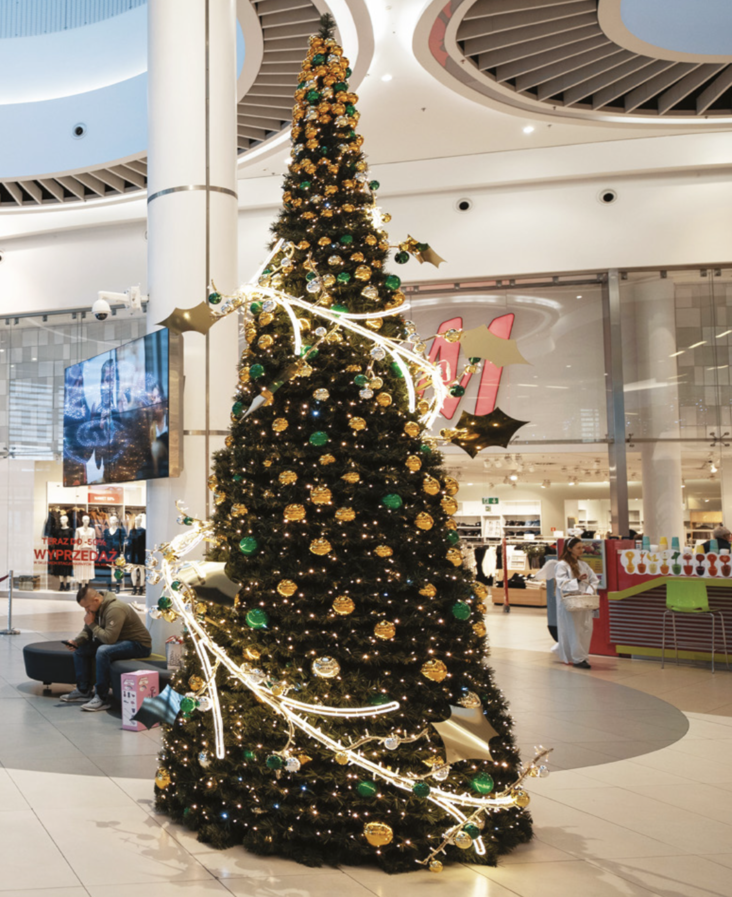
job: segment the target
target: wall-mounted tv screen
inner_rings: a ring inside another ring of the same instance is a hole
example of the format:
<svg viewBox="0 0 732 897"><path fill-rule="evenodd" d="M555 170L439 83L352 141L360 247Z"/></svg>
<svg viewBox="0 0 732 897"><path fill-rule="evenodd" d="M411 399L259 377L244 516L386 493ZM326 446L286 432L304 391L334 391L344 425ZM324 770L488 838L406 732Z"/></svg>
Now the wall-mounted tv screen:
<svg viewBox="0 0 732 897"><path fill-rule="evenodd" d="M65 369L63 440L63 480L65 486L89 485L178 476L180 472L179 441L180 425L180 339L163 329Z"/></svg>

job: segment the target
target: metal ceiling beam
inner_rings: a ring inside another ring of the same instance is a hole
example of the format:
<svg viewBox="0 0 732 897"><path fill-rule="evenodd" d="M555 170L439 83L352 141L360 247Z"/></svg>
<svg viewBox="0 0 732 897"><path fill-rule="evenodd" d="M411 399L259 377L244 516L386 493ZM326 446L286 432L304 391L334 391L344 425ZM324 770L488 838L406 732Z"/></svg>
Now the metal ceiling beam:
<svg viewBox="0 0 732 897"><path fill-rule="evenodd" d="M611 56L598 61L587 66L546 82L538 87L537 96L539 100L545 100L562 93L564 104L577 101L590 93L592 88L586 93L582 93L581 90L584 84L602 76L608 71L634 59L634 53L622 50ZM572 90L580 91L575 101L574 94L567 93Z"/></svg>
<svg viewBox="0 0 732 897"><path fill-rule="evenodd" d="M65 199L63 189L60 184L53 179L40 179L39 182L58 202L64 202Z"/></svg>
<svg viewBox="0 0 732 897"><path fill-rule="evenodd" d="M563 93L563 100L565 105L571 105L580 101L611 85L616 83L622 78L649 64L652 60L640 58L634 54L628 53L626 58L621 61L623 54L619 54L611 60L613 64L606 67L605 71L592 78L585 79Z"/></svg>
<svg viewBox="0 0 732 897"><path fill-rule="evenodd" d="M469 21L464 20L458 28L457 35L458 41L481 37L517 28L523 28L535 24L568 18L581 13L595 13L597 8L594 0L583 0L575 3L559 3L533 10L515 11L500 15L487 16Z"/></svg>
<svg viewBox="0 0 732 897"><path fill-rule="evenodd" d="M145 176L141 174L137 171L125 165L120 165L118 166L114 166L109 169L110 172L117 174L127 182L139 188L146 188L146 181Z"/></svg>
<svg viewBox="0 0 732 897"><path fill-rule="evenodd" d="M23 204L23 194L16 182L8 181L3 183L3 185L8 191L17 205L22 206Z"/></svg>
<svg viewBox="0 0 732 897"><path fill-rule="evenodd" d="M147 174L147 159L139 159L137 160L131 160L123 164L127 167L146 176Z"/></svg>
<svg viewBox="0 0 732 897"><path fill-rule="evenodd" d="M543 67L518 78L515 84L517 91L524 91L548 81L577 70L587 65L591 65L601 60L621 52L617 46L607 40L600 46L590 51L566 58L563 62L559 62Z"/></svg>
<svg viewBox="0 0 732 897"><path fill-rule="evenodd" d="M683 77L694 71L698 66L692 63L679 63L673 65L657 75L647 80L641 85L625 95L624 100L625 111L630 112L647 102L667 89L677 82Z"/></svg>
<svg viewBox="0 0 732 897"><path fill-rule="evenodd" d="M38 204L42 204L43 198L41 188L32 180L18 181L21 188Z"/></svg>
<svg viewBox="0 0 732 897"><path fill-rule="evenodd" d="M83 186L76 178L65 176L59 176L55 178L64 188L70 192L80 200L85 200L86 196Z"/></svg>
<svg viewBox="0 0 732 897"><path fill-rule="evenodd" d="M319 26L319 18L318 14L314 12L312 5L308 5L308 7L301 7L297 9L265 14L260 13L260 19L263 29L268 29L281 27L290 30L292 26L307 23L310 28L310 33L313 33L313 26Z"/></svg>
<svg viewBox="0 0 732 897"><path fill-rule="evenodd" d="M597 12L573 16L553 22L540 23L463 41L465 55L473 55L491 51L537 39L554 35L563 35L567 32L589 26L597 27Z"/></svg>
<svg viewBox="0 0 732 897"><path fill-rule="evenodd" d="M505 81L543 68L562 61L568 58L608 45L612 48L612 43L601 34L593 38L578 41L571 45L559 47L553 50L506 63L496 68L496 77L498 81Z"/></svg>
<svg viewBox="0 0 732 897"><path fill-rule="evenodd" d="M120 193L124 193L125 189L125 182L121 176L112 172L108 169L100 169L95 170L94 175L105 184Z"/></svg>
<svg viewBox="0 0 732 897"><path fill-rule="evenodd" d="M89 173L77 173L74 176L79 182L90 189L99 196L105 196L106 194L105 186L103 182L93 175Z"/></svg>
<svg viewBox="0 0 732 897"><path fill-rule="evenodd" d="M636 67L635 71L630 71L625 76L613 81L605 87L593 93L592 98L592 108L597 109L607 105L627 93L633 91L650 79L672 67L676 63L666 60L660 60L652 61L645 57L638 57L638 61L643 64Z"/></svg>
<svg viewBox="0 0 732 897"><path fill-rule="evenodd" d="M295 10L303 8L312 8L312 4L311 0L257 0L256 5L256 10L260 18L267 15L290 10Z"/></svg>
<svg viewBox="0 0 732 897"><path fill-rule="evenodd" d="M670 110L725 67L725 64L707 64L701 65L660 96L658 100L658 111L661 116Z"/></svg>
<svg viewBox="0 0 732 897"><path fill-rule="evenodd" d="M477 18L527 10L538 10L560 4L565 5L569 2L577 4L584 0L478 0L471 7L466 14L463 21L467 21Z"/></svg>
<svg viewBox="0 0 732 897"><path fill-rule="evenodd" d="M732 65L728 65L724 71L703 91L697 99L696 107L698 116L704 114L715 101L727 90L732 86Z"/></svg>
<svg viewBox="0 0 732 897"><path fill-rule="evenodd" d="M589 26L559 35L535 40L531 40L487 53L479 54L477 62L478 68L483 71L494 68L502 64L515 61L563 46L567 46L591 37L603 36L603 33L597 24Z"/></svg>

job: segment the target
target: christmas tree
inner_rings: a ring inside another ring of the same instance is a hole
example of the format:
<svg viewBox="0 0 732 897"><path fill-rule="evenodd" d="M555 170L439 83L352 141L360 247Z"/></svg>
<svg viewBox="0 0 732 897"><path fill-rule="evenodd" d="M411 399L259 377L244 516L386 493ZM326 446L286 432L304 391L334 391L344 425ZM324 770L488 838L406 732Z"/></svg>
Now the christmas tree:
<svg viewBox="0 0 732 897"><path fill-rule="evenodd" d="M161 547L168 589L159 606L170 619L178 612L187 624L185 664L172 683L178 692L187 692L176 721L167 726L156 785L157 807L218 848L239 844L254 852L284 856L309 865L377 862L388 872L414 870L421 861L437 872L447 860L495 864L496 858L532 836L522 777L545 773L534 763L523 770L513 741L507 705L485 663L484 587L474 582L463 563L455 522L457 483L447 473L425 426L436 417L444 394L438 375L433 399L424 398L430 366L414 327L401 313L400 279L384 269L390 246L361 148L355 95L348 86L350 71L327 18L311 43L295 96L292 158L284 184L283 208L275 225L271 260L253 289L228 298L213 292L208 301L217 314L239 310L247 340L225 449L217 453L211 483L216 509L211 523L188 518L184 549L204 537L215 543L226 584L218 601L191 576L174 544ZM490 751L457 745L468 724L490 734ZM409 239L394 257L400 264L429 247Z"/></svg>

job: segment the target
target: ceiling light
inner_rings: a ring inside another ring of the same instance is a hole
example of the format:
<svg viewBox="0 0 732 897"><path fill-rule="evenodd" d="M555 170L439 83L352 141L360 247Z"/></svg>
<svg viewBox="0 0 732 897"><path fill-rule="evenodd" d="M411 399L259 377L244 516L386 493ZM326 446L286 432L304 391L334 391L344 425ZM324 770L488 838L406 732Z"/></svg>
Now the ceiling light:
<svg viewBox="0 0 732 897"><path fill-rule="evenodd" d="M716 336L717 339L724 337L730 334L732 334L732 330L726 330L726 331Z"/></svg>
<svg viewBox="0 0 732 897"><path fill-rule="evenodd" d="M711 462L710 463L710 472L713 474L717 472L718 470L713 461Z"/></svg>
<svg viewBox="0 0 732 897"><path fill-rule="evenodd" d="M705 345L707 341L706 340L704 341L700 341L688 347L689 349L693 349L700 346Z"/></svg>
<svg viewBox="0 0 732 897"><path fill-rule="evenodd" d="M576 483L573 477L568 483L569 486L575 486L576 484Z"/></svg>
<svg viewBox="0 0 732 897"><path fill-rule="evenodd" d="M525 134L529 134L533 133L535 129L534 126L530 125L526 125L523 129L523 133Z"/></svg>
<svg viewBox="0 0 732 897"><path fill-rule="evenodd" d="M515 474L511 474L509 478L512 481L516 481L518 480L518 476Z"/></svg>
<svg viewBox="0 0 732 897"><path fill-rule="evenodd" d="M577 299L581 299L583 298L581 294L576 296Z"/></svg>
<svg viewBox="0 0 732 897"><path fill-rule="evenodd" d="M551 483L549 479L545 479L541 484L541 488L547 488L551 486Z"/></svg>
<svg viewBox="0 0 732 897"><path fill-rule="evenodd" d="M381 79L383 82L387 82L391 81L393 77L391 74L387 73L383 75L382 75Z"/></svg>

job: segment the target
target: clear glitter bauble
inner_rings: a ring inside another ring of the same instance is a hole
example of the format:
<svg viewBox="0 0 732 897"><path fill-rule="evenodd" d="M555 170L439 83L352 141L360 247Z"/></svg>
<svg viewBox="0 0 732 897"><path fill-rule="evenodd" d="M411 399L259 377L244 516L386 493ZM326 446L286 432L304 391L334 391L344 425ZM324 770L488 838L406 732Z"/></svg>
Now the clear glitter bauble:
<svg viewBox="0 0 732 897"><path fill-rule="evenodd" d="M314 332L316 336L320 337L320 338L324 337L327 333L327 329L324 327L318 327Z"/></svg>
<svg viewBox="0 0 732 897"><path fill-rule="evenodd" d="M147 575L147 582L152 585L157 585L161 581L161 577L160 573L156 572L149 572Z"/></svg>
<svg viewBox="0 0 732 897"><path fill-rule="evenodd" d="M372 398L374 394L373 390L367 388L363 388L365 389L360 390L359 395L362 399L368 399Z"/></svg>
<svg viewBox="0 0 732 897"><path fill-rule="evenodd" d="M321 195L317 194L310 197L310 201L313 205L317 206L323 203L323 198Z"/></svg>
<svg viewBox="0 0 732 897"><path fill-rule="evenodd" d="M367 286L361 291L361 295L365 298L372 300L379 300L379 294L378 289L374 286Z"/></svg>
<svg viewBox="0 0 732 897"><path fill-rule="evenodd" d="M333 97L334 93L332 87L325 87L321 92L321 97L324 99L329 99Z"/></svg>
<svg viewBox="0 0 732 897"><path fill-rule="evenodd" d="M287 241L281 246L283 253L287 254L295 250L295 245L291 241Z"/></svg>
<svg viewBox="0 0 732 897"><path fill-rule="evenodd" d="M381 346L375 346L370 353L371 357L377 360L381 360L385 358L387 353L385 349Z"/></svg>
<svg viewBox="0 0 732 897"><path fill-rule="evenodd" d="M198 698L198 710L203 712L207 712L211 710L213 706L213 703L210 697L206 696L201 696L203 697Z"/></svg>
<svg viewBox="0 0 732 897"><path fill-rule="evenodd" d="M203 751L198 754L198 761L201 767L208 768L211 764L211 757L207 752Z"/></svg>
<svg viewBox="0 0 732 897"><path fill-rule="evenodd" d="M450 767L446 765L447 766L438 767L432 774L434 778L438 781L443 781L447 779L450 773Z"/></svg>
<svg viewBox="0 0 732 897"><path fill-rule="evenodd" d="M261 683L267 678L266 673L262 670L257 668L252 670L249 675L252 680L257 684Z"/></svg>
<svg viewBox="0 0 732 897"><path fill-rule="evenodd" d="M383 743L386 748L390 750L394 750L399 747L400 741L397 736L390 736L385 739Z"/></svg>
<svg viewBox="0 0 732 897"><path fill-rule="evenodd" d="M293 773L298 772L301 767L301 762L295 757L288 757L285 762L285 767L286 771Z"/></svg>
<svg viewBox="0 0 732 897"><path fill-rule="evenodd" d="M322 288L322 284L319 280L315 279L308 282L306 288L307 292L312 294L320 292Z"/></svg>
<svg viewBox="0 0 732 897"><path fill-rule="evenodd" d="M185 521L185 516L182 515L177 517L176 521L178 525L184 525Z"/></svg>
<svg viewBox="0 0 732 897"><path fill-rule="evenodd" d="M328 264L333 267L339 266L343 264L343 260L340 256L336 255L331 255L328 259Z"/></svg>
<svg viewBox="0 0 732 897"><path fill-rule="evenodd" d="M329 391L324 388L319 388L314 391L313 395L316 400L321 401L326 401L329 397Z"/></svg>
<svg viewBox="0 0 732 897"><path fill-rule="evenodd" d="M539 768L539 777L543 778L547 776L551 773L550 772L549 768L545 765L541 765Z"/></svg>
<svg viewBox="0 0 732 897"><path fill-rule="evenodd" d="M273 299L269 299L264 302L262 307L264 312L272 312L276 308L277 304Z"/></svg>
<svg viewBox="0 0 732 897"><path fill-rule="evenodd" d="M156 608L152 608L149 613L151 618L157 620L162 618L162 612Z"/></svg>

